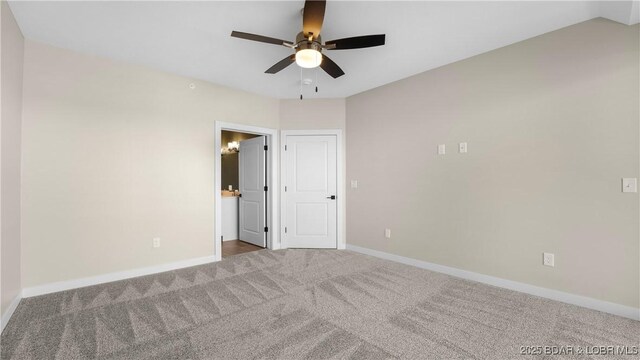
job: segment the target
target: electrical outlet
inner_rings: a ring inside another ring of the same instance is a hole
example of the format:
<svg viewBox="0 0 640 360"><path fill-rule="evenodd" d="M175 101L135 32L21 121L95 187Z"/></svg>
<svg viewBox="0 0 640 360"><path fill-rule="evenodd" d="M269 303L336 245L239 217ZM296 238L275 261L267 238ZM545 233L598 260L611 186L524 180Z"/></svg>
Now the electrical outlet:
<svg viewBox="0 0 640 360"><path fill-rule="evenodd" d="M459 153L467 153L467 144L466 142L463 142L459 143Z"/></svg>
<svg viewBox="0 0 640 360"><path fill-rule="evenodd" d="M159 248L160 246L160 238L156 237L157 238L153 238L153 240L152 244L153 248Z"/></svg>
<svg viewBox="0 0 640 360"><path fill-rule="evenodd" d="M391 237L391 229L385 229L385 238L390 239Z"/></svg>
<svg viewBox="0 0 640 360"><path fill-rule="evenodd" d="M622 181L622 192L627 193L636 193L637 191L637 178L623 178Z"/></svg>
<svg viewBox="0 0 640 360"><path fill-rule="evenodd" d="M437 150L438 150L438 154L440 155L444 155L446 152L446 145L444 144L439 144Z"/></svg>
<svg viewBox="0 0 640 360"><path fill-rule="evenodd" d="M358 187L358 181L356 180L351 180L351 188L353 189L357 189Z"/></svg>
<svg viewBox="0 0 640 360"><path fill-rule="evenodd" d="M550 253L543 253L543 265L547 266L554 267L554 254Z"/></svg>

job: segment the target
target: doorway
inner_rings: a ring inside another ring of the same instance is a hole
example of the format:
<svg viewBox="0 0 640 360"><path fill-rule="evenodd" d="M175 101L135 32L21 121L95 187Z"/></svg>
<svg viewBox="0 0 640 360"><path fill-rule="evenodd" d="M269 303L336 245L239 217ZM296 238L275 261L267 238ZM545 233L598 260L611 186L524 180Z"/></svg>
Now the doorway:
<svg viewBox="0 0 640 360"><path fill-rule="evenodd" d="M214 249L216 260L220 260L224 257L265 248L273 249L279 248L276 244L277 236L273 236L273 224L277 219L275 200L277 196L277 179L273 170L277 165L277 157L272 149L277 143L276 130L229 123L216 122L215 144L216 164L214 203L215 207L215 230Z"/></svg>
<svg viewBox="0 0 640 360"><path fill-rule="evenodd" d="M223 130L221 135L222 143L221 153L222 199L222 257L258 250L266 247L266 234L263 230L266 226L266 163L266 138L262 135Z"/></svg>

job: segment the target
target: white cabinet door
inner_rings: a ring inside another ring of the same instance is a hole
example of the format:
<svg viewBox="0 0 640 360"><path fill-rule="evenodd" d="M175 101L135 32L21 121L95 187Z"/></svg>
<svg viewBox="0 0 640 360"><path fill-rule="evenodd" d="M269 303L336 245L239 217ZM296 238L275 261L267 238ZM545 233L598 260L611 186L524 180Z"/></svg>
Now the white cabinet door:
<svg viewBox="0 0 640 360"><path fill-rule="evenodd" d="M221 198L222 204L222 233L223 241L237 240L238 238L239 219L238 206L238 197L232 196L234 197L229 196L229 197L224 196Z"/></svg>
<svg viewBox="0 0 640 360"><path fill-rule="evenodd" d="M266 141L266 137L262 136L240 142L239 163L239 190L241 195L239 203L239 240L241 240L262 247L266 247L266 193L265 189L266 181L266 152L264 148Z"/></svg>
<svg viewBox="0 0 640 360"><path fill-rule="evenodd" d="M284 183L286 190L284 194L285 202L284 226L286 227L286 246L290 248L337 248L337 141L335 135L287 135L285 139L286 149L284 155L285 176Z"/></svg>

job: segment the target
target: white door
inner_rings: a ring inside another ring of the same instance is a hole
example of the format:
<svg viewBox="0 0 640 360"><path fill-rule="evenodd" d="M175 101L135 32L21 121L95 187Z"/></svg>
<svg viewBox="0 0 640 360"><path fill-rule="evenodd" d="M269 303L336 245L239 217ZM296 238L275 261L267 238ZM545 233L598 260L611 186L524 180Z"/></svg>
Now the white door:
<svg viewBox="0 0 640 360"><path fill-rule="evenodd" d="M284 183L285 213L283 218L285 231L286 246L290 248L337 248L337 141L335 135L288 135L284 140L286 145L284 156L285 176Z"/></svg>
<svg viewBox="0 0 640 360"><path fill-rule="evenodd" d="M262 247L266 247L266 170L266 152L265 148L266 142L266 138L262 136L240 142L239 153L239 190L240 194L239 205L239 240L247 242Z"/></svg>

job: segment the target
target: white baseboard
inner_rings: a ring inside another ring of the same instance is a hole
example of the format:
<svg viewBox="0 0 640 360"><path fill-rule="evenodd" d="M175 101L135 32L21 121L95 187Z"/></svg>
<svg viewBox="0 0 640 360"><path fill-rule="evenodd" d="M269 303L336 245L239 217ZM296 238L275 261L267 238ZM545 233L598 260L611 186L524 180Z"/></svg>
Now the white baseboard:
<svg viewBox="0 0 640 360"><path fill-rule="evenodd" d="M346 249L368 255L405 264L437 272L494 286L512 290L537 296L587 308L635 320L640 320L640 309L632 307L587 297L564 292L500 278L427 262L362 247L347 244Z"/></svg>
<svg viewBox="0 0 640 360"><path fill-rule="evenodd" d="M13 314L22 298L22 294L20 291L10 304L9 307L1 317L0 324L0 334L4 329L5 327L8 323Z"/></svg>
<svg viewBox="0 0 640 360"><path fill-rule="evenodd" d="M197 258L171 263L148 267L111 273L90 277L52 283L22 289L22 296L26 298L67 290L89 286L142 276L194 266L215 262L216 260L215 256Z"/></svg>

